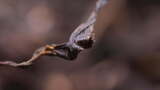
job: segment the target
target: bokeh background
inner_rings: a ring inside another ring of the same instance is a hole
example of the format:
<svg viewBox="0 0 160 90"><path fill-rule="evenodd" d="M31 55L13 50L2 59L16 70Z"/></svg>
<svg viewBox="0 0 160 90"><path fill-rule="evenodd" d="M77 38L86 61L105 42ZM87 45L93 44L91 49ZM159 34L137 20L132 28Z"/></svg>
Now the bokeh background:
<svg viewBox="0 0 160 90"><path fill-rule="evenodd" d="M109 0L109 2L99 13L97 19L98 19L95 26L96 42L92 49L86 50L79 54L78 58L74 61L69 61L54 57L49 57L45 56L38 60L31 66L27 67L15 68L13 67L0 65L0 90L160 90L160 0ZM73 31L79 24L86 20L95 5L96 0L0 0L0 60L2 61L9 60L19 62L29 59L34 51L38 48L47 44L66 42Z"/></svg>

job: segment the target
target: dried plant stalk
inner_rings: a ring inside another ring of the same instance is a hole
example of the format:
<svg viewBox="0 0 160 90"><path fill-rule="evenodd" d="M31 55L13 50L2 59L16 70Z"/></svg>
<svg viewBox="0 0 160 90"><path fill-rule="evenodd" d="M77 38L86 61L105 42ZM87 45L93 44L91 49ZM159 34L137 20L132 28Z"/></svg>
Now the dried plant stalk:
<svg viewBox="0 0 160 90"><path fill-rule="evenodd" d="M107 0L98 0L95 8L91 13L88 19L83 23L78 26L73 32L70 37L68 42L62 44L56 45L57 44L47 45L38 49L34 52L32 57L29 60L19 63L14 62L10 61L1 61L0 64L3 65L7 65L15 67L23 66L27 66L30 65L36 60L42 56L46 55L53 56L57 56L63 58L67 60L74 60L82 50L86 49L91 48L94 42L94 34L93 29L94 31L94 25L96 21L96 18L97 14L101 7L103 7L107 2Z"/></svg>

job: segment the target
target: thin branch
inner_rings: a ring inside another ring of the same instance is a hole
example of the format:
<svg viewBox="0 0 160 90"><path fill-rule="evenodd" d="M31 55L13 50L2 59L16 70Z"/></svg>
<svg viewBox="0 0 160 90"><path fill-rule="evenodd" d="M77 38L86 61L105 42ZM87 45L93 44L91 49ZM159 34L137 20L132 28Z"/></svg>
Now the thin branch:
<svg viewBox="0 0 160 90"><path fill-rule="evenodd" d="M33 55L29 60L19 63L14 62L10 61L6 61L2 62L1 60L0 64L14 66L14 67L23 66L27 66L32 64L34 62L32 61L38 60L41 56L45 55L54 54L52 55L56 54L51 51L55 48L53 46L47 45L45 46L40 48L36 50L33 54Z"/></svg>
<svg viewBox="0 0 160 90"><path fill-rule="evenodd" d="M68 42L62 44L56 45L57 44L47 45L38 49L34 52L32 57L29 60L19 63L14 62L10 61L0 61L0 64L3 65L7 65L15 67L23 66L27 66L32 64L33 62L37 60L42 56L47 55L51 56L55 56L63 58L67 60L74 60L82 50L86 49L91 48L94 42L94 32L93 34L94 27L94 23L95 25L97 15L101 8L106 4L108 0L98 0L96 4L95 8L91 13L91 14L87 20L83 23L78 26L73 32L70 37Z"/></svg>

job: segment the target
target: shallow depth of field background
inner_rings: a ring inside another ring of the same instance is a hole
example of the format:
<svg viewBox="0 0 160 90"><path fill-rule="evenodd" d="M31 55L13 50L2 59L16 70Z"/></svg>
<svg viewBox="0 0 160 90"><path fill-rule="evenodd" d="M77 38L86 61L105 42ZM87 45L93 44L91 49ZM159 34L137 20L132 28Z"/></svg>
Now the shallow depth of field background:
<svg viewBox="0 0 160 90"><path fill-rule="evenodd" d="M110 0L108 4L102 9L98 15L98 19L95 26L96 42L92 49L86 50L80 53L78 57L75 61L68 61L55 57L49 57L45 56L35 62L32 66L26 67L16 68L0 65L0 90L160 90L160 0ZM95 4L96 0L0 0L0 61L10 60L20 62L29 59L34 51L36 49L47 44L56 43L62 43L67 41L72 32L79 24L87 19Z"/></svg>

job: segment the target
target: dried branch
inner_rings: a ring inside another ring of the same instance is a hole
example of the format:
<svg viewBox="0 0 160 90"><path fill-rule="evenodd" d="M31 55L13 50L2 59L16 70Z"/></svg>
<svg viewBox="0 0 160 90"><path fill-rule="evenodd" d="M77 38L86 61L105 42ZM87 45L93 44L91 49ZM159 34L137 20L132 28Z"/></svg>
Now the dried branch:
<svg viewBox="0 0 160 90"><path fill-rule="evenodd" d="M47 45L36 50L31 58L31 59L28 60L20 63L18 63L10 61L1 61L0 64L3 65L7 65L16 67L21 66L26 66L30 65L36 60L42 56L47 55L51 56L55 56L63 58L69 60L74 60L81 51L85 49L91 48L94 42L94 32L93 34L94 26L95 21L96 23L96 18L97 14L101 7L103 7L107 2L107 0L98 0L95 8L91 13L90 17L83 23L78 26L71 35L68 42L62 44L56 45L57 44Z"/></svg>

